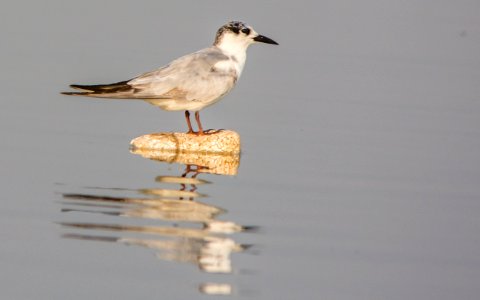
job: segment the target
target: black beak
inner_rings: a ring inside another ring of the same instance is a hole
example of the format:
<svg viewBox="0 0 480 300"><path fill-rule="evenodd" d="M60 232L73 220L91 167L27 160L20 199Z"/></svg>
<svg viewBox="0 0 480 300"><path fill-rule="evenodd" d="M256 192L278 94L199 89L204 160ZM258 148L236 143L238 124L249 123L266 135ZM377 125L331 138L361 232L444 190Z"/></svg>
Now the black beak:
<svg viewBox="0 0 480 300"><path fill-rule="evenodd" d="M262 35L259 35L253 38L253 40L257 42L260 42L270 44L278 45L278 43L271 39L267 37Z"/></svg>

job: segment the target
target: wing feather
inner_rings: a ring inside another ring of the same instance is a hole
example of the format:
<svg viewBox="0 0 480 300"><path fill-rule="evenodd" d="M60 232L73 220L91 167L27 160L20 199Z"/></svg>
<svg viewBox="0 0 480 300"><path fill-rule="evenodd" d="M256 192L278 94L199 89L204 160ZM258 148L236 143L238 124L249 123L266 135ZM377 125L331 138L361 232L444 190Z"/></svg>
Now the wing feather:
<svg viewBox="0 0 480 300"><path fill-rule="evenodd" d="M143 74L128 82L134 89L135 98L142 98L146 99L159 98L192 101L208 102L219 98L226 93L233 87L236 80L236 73L234 69L220 70L215 69L215 65L221 61L226 61L231 58L223 54L216 48L211 47L182 57L157 70Z"/></svg>
<svg viewBox="0 0 480 300"><path fill-rule="evenodd" d="M104 85L72 85L73 88L81 90L81 92L67 92L63 94L104 98L127 99L141 99L167 110L197 110L214 103L233 88L238 76L234 61L229 57L224 55L217 47L213 46L179 58L167 65L156 70L145 73L131 80Z"/></svg>

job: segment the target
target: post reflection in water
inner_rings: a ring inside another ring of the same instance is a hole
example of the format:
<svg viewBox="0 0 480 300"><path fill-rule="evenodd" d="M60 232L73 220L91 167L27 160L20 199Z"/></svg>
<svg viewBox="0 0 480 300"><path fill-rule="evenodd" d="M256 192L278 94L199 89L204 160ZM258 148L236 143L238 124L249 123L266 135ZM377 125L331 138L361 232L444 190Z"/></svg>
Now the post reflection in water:
<svg viewBox="0 0 480 300"><path fill-rule="evenodd" d="M97 191L124 193L129 196L115 196L90 193L63 193L62 212L69 213L85 213L103 215L111 217L123 217L112 223L63 222L59 223L70 230L62 237L81 240L112 242L128 245L135 245L155 250L158 258L163 260L195 264L201 271L211 273L232 273L231 253L244 251L249 246L239 244L234 241L232 234L243 231L254 230L252 226L242 226L230 221L216 220L219 215L226 213L224 209L196 200L206 196L198 192L198 186L211 183L198 178L201 173L209 173L227 175L235 175L239 165L239 155L178 154L167 152L144 151L132 150L132 152L154 160L171 163L180 163L185 165L185 171L179 176L160 175L155 178L156 183L163 185L179 185L179 189L162 188L116 189L102 188L93 188ZM234 289L229 283L201 283L199 289L200 293L230 295ZM160 224L147 226L130 224L128 218L151 219ZM100 235L97 231L109 231L111 235Z"/></svg>

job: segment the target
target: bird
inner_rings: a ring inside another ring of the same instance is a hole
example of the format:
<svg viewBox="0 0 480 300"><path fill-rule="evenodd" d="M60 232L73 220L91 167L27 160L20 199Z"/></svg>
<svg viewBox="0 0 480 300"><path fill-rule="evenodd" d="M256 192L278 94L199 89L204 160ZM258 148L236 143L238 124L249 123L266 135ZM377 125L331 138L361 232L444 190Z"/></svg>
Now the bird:
<svg viewBox="0 0 480 300"><path fill-rule="evenodd" d="M167 111L185 111L185 117L188 128L187 134L205 135L209 133L204 131L200 119L199 111L217 102L233 89L242 73L246 60L247 47L255 43L262 43L278 45L275 41L263 35L259 34L249 25L240 21L230 21L217 30L213 45L209 47L176 59L164 66L152 71L144 73L132 79L109 84L84 85L76 84L69 85L80 92L61 92L65 95L118 99L137 99L145 101ZM197 123L198 131L193 130L190 120L190 111L195 112L195 118Z"/></svg>

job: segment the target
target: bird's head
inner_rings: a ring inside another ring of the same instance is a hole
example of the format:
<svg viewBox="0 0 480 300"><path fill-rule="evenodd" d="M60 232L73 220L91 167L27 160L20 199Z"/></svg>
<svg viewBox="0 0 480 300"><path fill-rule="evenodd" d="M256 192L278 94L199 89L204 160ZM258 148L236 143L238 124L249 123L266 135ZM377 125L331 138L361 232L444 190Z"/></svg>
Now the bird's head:
<svg viewBox="0 0 480 300"><path fill-rule="evenodd" d="M217 32L215 40L214 45L224 49L229 48L246 49L250 45L256 42L259 42L278 45L278 43L271 39L265 36L259 34L250 26L242 22L236 21L231 21L220 28Z"/></svg>

